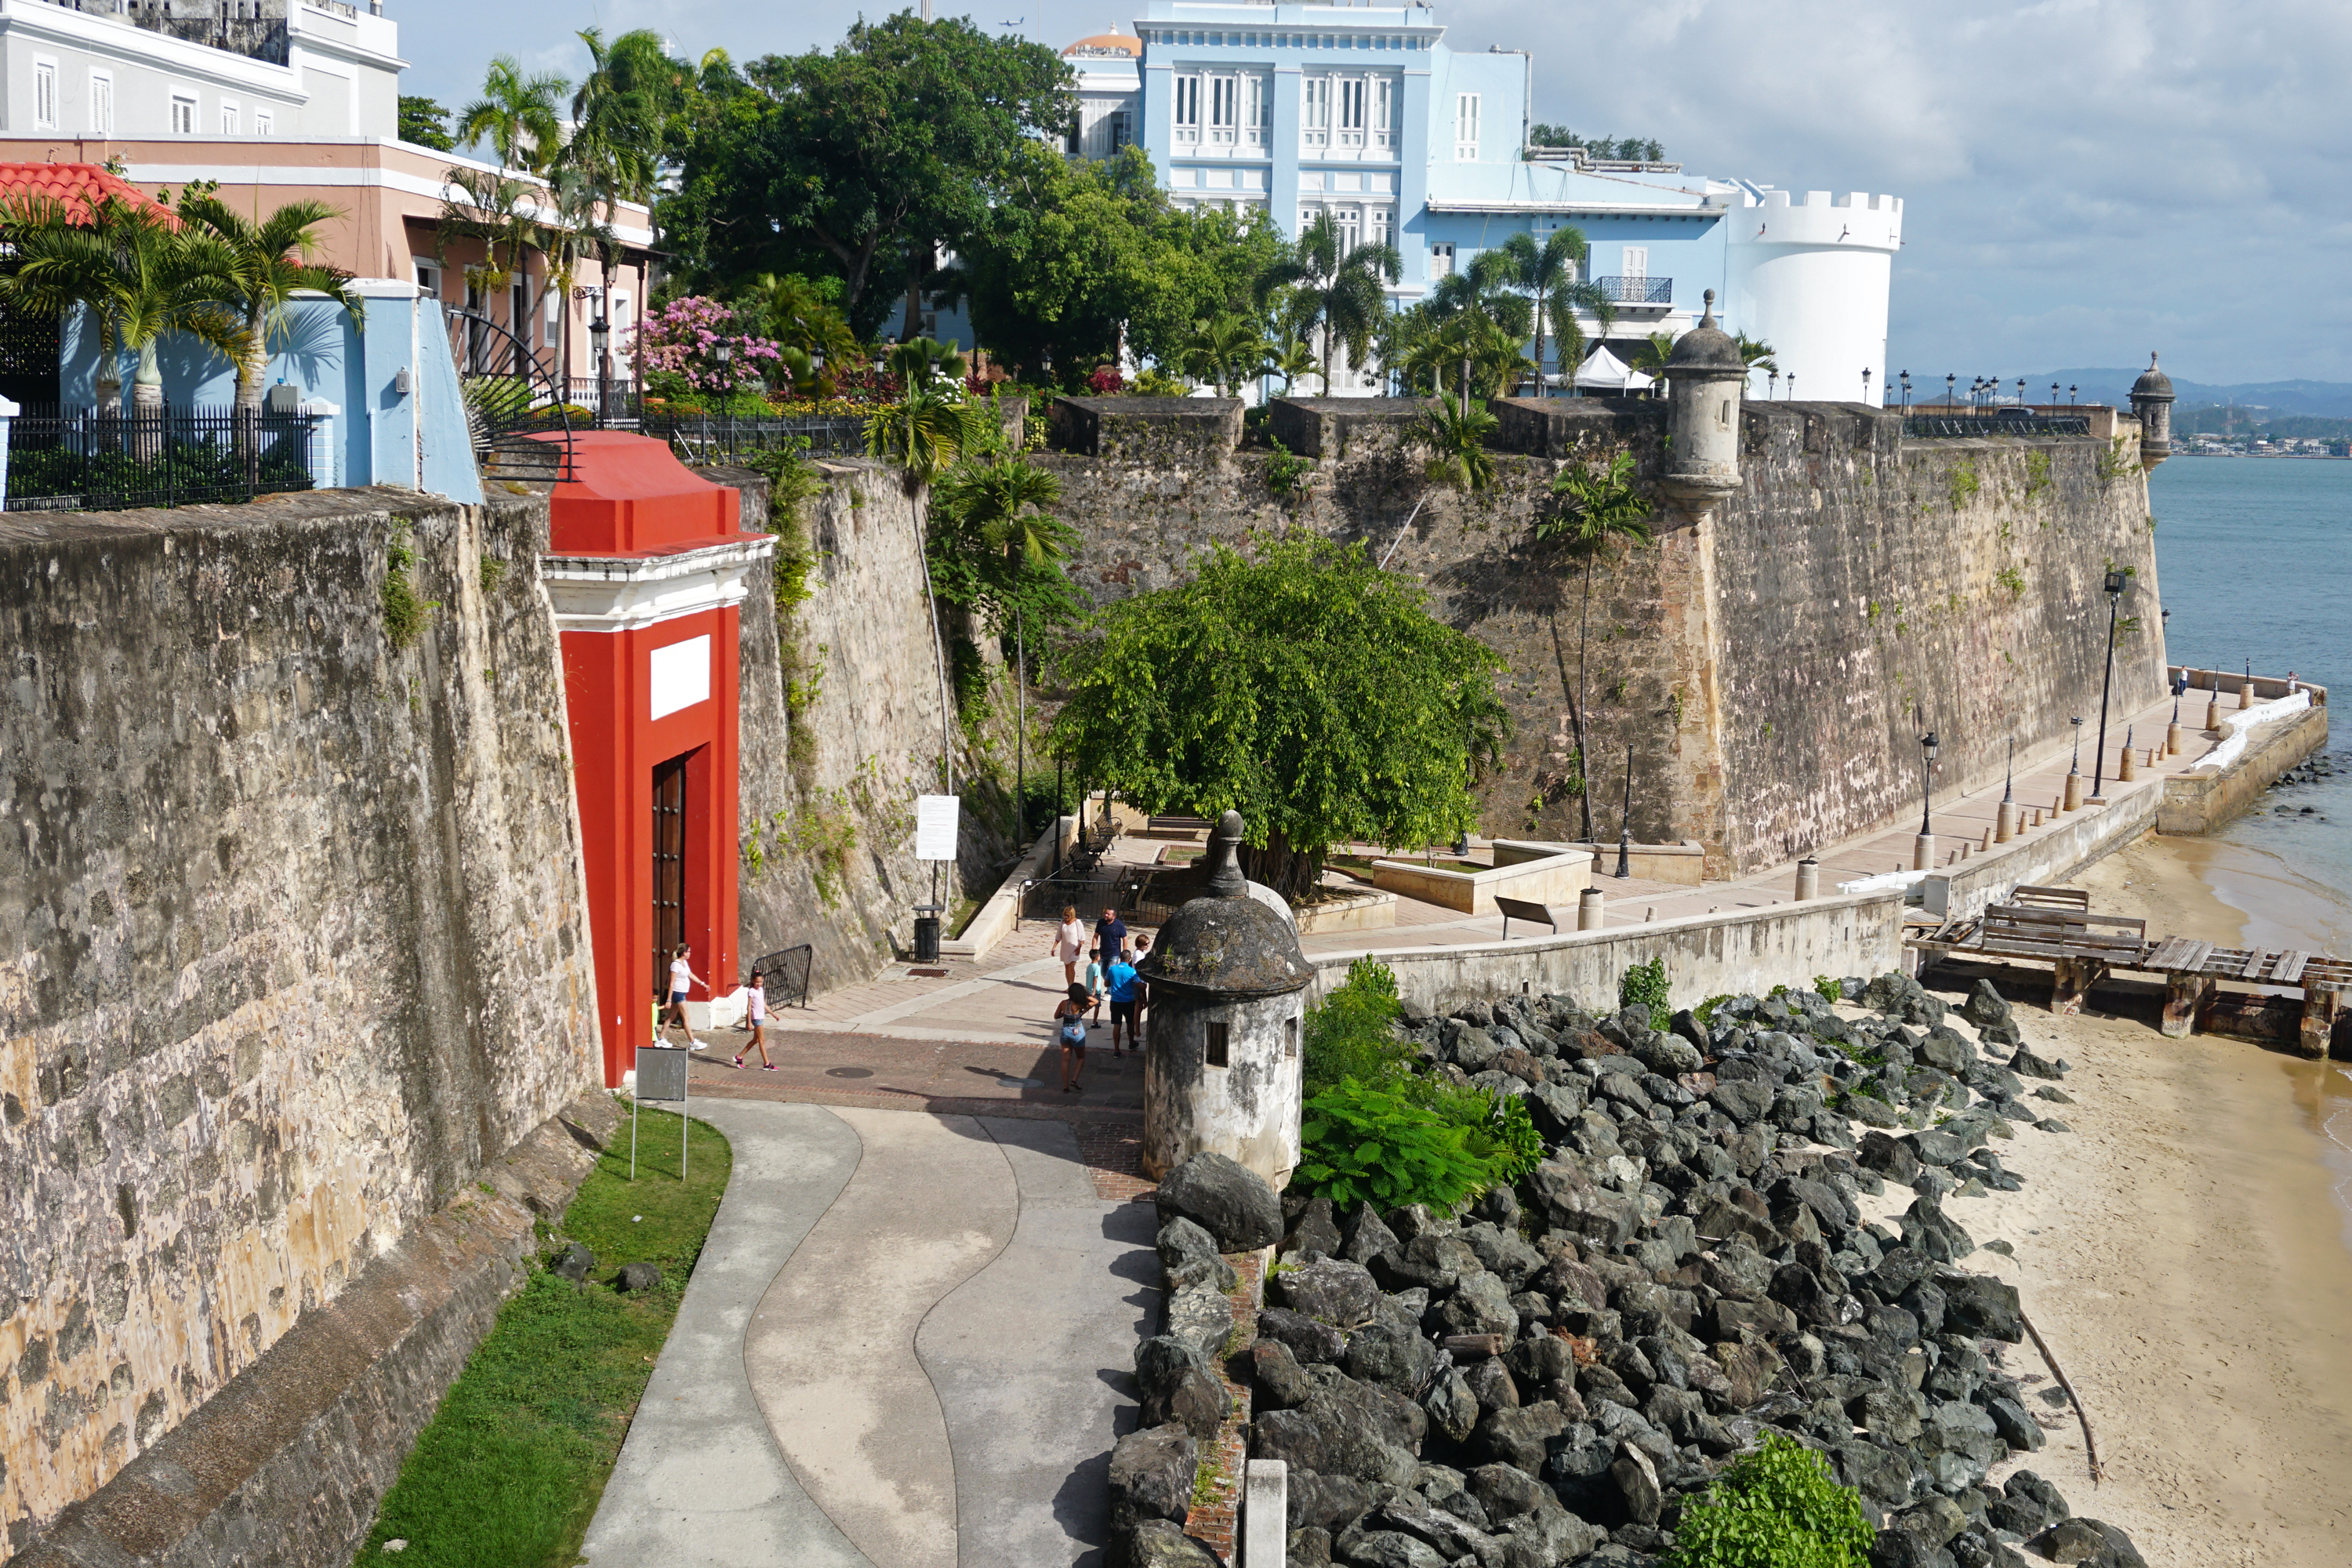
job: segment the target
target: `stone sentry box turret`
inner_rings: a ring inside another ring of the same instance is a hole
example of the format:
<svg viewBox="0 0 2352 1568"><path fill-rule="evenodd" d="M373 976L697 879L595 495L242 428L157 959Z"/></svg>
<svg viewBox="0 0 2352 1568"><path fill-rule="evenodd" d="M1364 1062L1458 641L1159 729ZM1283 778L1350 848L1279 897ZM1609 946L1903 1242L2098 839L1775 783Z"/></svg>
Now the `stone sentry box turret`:
<svg viewBox="0 0 2352 1568"><path fill-rule="evenodd" d="M2144 469L2150 470L2171 455L2170 421L2176 393L2168 376L2158 368L2158 355L2152 352L2150 367L2138 377L2130 392L2131 407L2141 425L2140 458Z"/></svg>
<svg viewBox="0 0 2352 1568"><path fill-rule="evenodd" d="M1157 1180L1194 1152L1212 1149L1249 1168L1280 1190L1299 1161L1304 995L1313 973L1298 944L1294 920L1278 894L1244 879L1236 859L1244 827L1239 813L1228 811L1218 820L1205 857L1206 892L1178 908L1139 971L1151 988L1145 1068L1144 1167Z"/></svg>
<svg viewBox="0 0 2352 1568"><path fill-rule="evenodd" d="M1740 489L1740 408L1748 368L1736 342L1720 329L1712 313L1714 290L1706 291L1703 321L1676 342L1664 371L1670 384L1670 448L1661 485L1696 517L1711 512L1724 498Z"/></svg>

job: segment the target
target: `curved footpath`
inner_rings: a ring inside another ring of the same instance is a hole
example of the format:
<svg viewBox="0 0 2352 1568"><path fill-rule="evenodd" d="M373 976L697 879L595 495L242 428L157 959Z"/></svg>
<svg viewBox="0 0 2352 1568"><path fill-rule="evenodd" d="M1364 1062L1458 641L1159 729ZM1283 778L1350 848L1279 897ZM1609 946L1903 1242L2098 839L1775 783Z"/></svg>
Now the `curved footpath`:
<svg viewBox="0 0 2352 1568"><path fill-rule="evenodd" d="M1097 1197L1067 1123L749 1100L704 1100L695 1112L730 1137L736 1160L729 1189L584 1543L584 1562L612 1568L652 1560L705 1568L794 1563L826 1568L940 1568L1076 1563L1092 1558L1106 1535L1108 1456L1135 1417L1128 1368L1157 1292L1151 1210Z"/></svg>

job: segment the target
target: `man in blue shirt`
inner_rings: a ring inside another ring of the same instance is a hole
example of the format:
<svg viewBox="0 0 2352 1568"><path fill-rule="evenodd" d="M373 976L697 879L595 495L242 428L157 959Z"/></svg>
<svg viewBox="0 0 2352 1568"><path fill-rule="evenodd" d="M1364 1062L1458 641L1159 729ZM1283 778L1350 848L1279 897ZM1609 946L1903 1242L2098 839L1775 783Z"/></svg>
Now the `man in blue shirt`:
<svg viewBox="0 0 2352 1568"><path fill-rule="evenodd" d="M1095 928L1095 942L1108 963L1127 946L1128 931L1115 908L1106 907Z"/></svg>
<svg viewBox="0 0 2352 1568"><path fill-rule="evenodd" d="M1133 953L1122 947L1108 969L1112 1017L1114 1057L1125 1055L1122 1038L1137 1051L1140 1052L1140 1041L1136 1030L1137 1004L1142 990Z"/></svg>

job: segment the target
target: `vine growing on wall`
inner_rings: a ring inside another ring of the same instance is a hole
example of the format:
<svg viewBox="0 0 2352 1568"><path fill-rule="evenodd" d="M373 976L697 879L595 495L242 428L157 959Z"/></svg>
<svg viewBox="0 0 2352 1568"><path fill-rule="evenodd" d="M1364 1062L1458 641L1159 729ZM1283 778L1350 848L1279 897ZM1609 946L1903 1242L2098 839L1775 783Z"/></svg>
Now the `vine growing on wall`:
<svg viewBox="0 0 2352 1568"><path fill-rule="evenodd" d="M2110 447L2102 452L2096 467L2096 475L2102 486L2110 486L2139 468L2138 462L2128 453L2129 438L2125 437L2115 437Z"/></svg>
<svg viewBox="0 0 2352 1568"><path fill-rule="evenodd" d="M1957 512L1979 495L1981 489L1981 481L1973 459L1966 459L1955 466L1948 478L1947 489L1951 510Z"/></svg>
<svg viewBox="0 0 2352 1568"><path fill-rule="evenodd" d="M2033 451L2026 454L2025 462L2027 479L2024 490L2024 499L2030 503L2052 488L2051 471L2052 457L2047 451Z"/></svg>
<svg viewBox="0 0 2352 1568"><path fill-rule="evenodd" d="M395 519L386 553L387 570L380 598L386 637L395 649L404 651L420 638L431 611L438 607L437 602L425 601L416 589L414 572L420 559L413 542L413 523L408 518Z"/></svg>

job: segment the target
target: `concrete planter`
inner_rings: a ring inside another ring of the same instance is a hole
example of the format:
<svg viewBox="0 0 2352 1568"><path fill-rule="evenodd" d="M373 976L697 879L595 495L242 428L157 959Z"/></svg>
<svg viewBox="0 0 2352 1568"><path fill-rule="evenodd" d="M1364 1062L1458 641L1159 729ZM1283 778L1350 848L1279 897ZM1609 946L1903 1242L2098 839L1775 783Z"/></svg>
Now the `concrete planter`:
<svg viewBox="0 0 2352 1568"><path fill-rule="evenodd" d="M1295 910L1299 935L1393 928L1395 921L1397 899L1393 892L1366 890Z"/></svg>
<svg viewBox="0 0 2352 1568"><path fill-rule="evenodd" d="M1631 845L1629 854L1629 868L1632 878L1684 886L1699 886L1705 879L1705 854L1703 846L1694 840L1676 844ZM1571 849L1591 851L1604 874L1614 874L1618 847L1612 843L1594 846L1569 846Z"/></svg>
<svg viewBox="0 0 2352 1568"><path fill-rule="evenodd" d="M1497 913L1496 895L1543 903L1567 903L1591 882L1592 860L1589 849L1550 847L1552 853L1477 872L1450 870L1398 860L1375 860L1371 879L1378 889L1473 915Z"/></svg>

